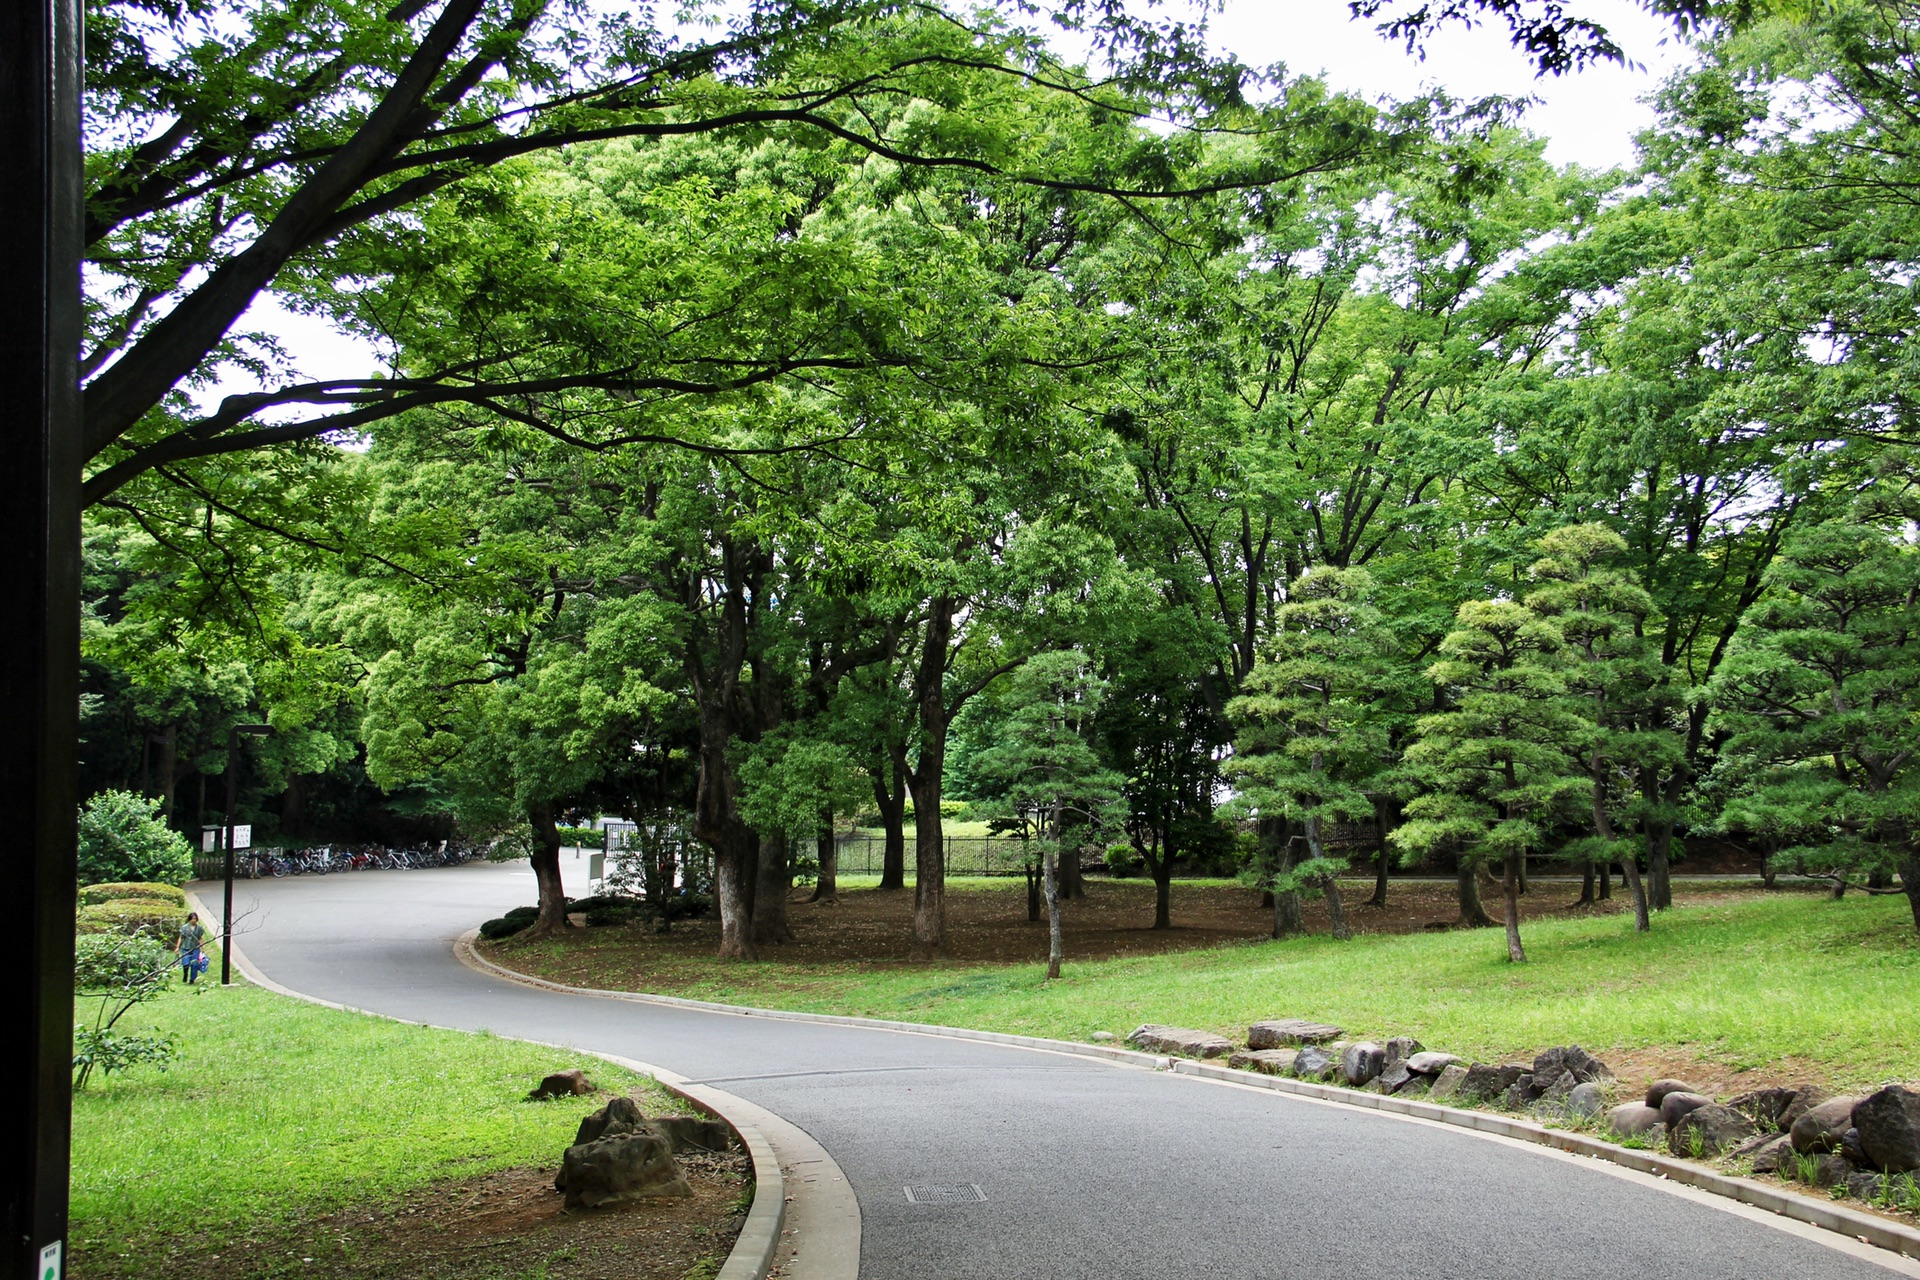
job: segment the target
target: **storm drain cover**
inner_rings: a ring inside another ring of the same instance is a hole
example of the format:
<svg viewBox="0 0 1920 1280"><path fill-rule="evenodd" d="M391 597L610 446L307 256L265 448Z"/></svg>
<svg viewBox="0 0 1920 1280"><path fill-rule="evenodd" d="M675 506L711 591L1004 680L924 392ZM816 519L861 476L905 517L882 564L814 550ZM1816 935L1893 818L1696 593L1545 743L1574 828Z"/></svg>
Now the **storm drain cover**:
<svg viewBox="0 0 1920 1280"><path fill-rule="evenodd" d="M915 1204L932 1205L975 1202L984 1202L986 1198L979 1185L968 1183L943 1183L934 1184L910 1185L904 1188L907 1200Z"/></svg>

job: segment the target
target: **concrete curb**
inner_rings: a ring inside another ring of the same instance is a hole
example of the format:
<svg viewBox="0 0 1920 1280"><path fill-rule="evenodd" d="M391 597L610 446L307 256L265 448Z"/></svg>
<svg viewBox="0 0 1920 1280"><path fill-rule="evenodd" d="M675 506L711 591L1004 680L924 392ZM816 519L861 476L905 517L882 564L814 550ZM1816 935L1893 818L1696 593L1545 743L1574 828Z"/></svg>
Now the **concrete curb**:
<svg viewBox="0 0 1920 1280"><path fill-rule="evenodd" d="M472 932L457 945L467 963L511 982L558 992L705 1010L745 1017L828 1024L984 1042L1097 1059L1297 1096L1466 1129L1594 1158L1733 1200L1911 1258L1920 1259L1920 1230L1852 1209L1651 1152L1622 1147L1585 1134L1551 1128L1507 1116L1239 1070L1214 1064L1098 1045L889 1020L755 1008L668 996L577 987L519 973L490 961L471 946Z"/></svg>
<svg viewBox="0 0 1920 1280"><path fill-rule="evenodd" d="M784 1175L771 1142L747 1114L760 1109L723 1091L704 1086L689 1086L685 1077L636 1060L572 1046L508 1036L500 1038L592 1056L652 1078L697 1109L725 1122L748 1152L754 1168L755 1194L748 1216L716 1280L766 1280L773 1263L785 1221L787 1197ZM253 964L230 938L225 948L235 967L249 983L277 994L328 1008L403 1024L470 1034L463 1031L358 1008L296 991L271 980ZM189 906L207 920L215 920L193 890L187 890Z"/></svg>

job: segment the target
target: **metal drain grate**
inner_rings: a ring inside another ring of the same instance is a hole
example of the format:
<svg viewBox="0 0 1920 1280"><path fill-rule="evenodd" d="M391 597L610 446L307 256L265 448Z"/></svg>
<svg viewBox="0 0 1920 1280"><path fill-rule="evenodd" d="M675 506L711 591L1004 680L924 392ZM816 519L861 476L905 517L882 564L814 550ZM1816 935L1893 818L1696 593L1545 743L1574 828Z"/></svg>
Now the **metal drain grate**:
<svg viewBox="0 0 1920 1280"><path fill-rule="evenodd" d="M978 1184L951 1184L927 1184L906 1186L904 1190L908 1203L930 1205L976 1202L983 1202L987 1199Z"/></svg>

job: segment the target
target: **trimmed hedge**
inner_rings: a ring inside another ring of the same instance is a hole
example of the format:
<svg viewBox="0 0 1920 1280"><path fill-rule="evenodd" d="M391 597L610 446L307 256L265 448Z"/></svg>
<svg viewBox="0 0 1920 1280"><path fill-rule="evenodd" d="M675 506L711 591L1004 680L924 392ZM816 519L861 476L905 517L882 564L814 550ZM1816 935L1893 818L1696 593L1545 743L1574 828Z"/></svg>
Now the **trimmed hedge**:
<svg viewBox="0 0 1920 1280"><path fill-rule="evenodd" d="M152 898L122 898L81 907L76 916L76 931L86 934L114 932L131 935L144 931L149 935L171 945L187 915L186 907Z"/></svg>
<svg viewBox="0 0 1920 1280"><path fill-rule="evenodd" d="M116 882L85 886L79 890L78 900L81 906L91 906L122 899L148 899L161 901L184 908L187 903L184 890L172 885L148 882Z"/></svg>

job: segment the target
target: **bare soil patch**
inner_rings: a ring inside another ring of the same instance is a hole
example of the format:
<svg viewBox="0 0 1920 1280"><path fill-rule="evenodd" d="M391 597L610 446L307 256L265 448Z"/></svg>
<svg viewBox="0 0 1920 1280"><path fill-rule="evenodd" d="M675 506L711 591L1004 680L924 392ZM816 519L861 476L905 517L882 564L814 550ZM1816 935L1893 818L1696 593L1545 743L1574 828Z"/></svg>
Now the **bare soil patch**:
<svg viewBox="0 0 1920 1280"><path fill-rule="evenodd" d="M750 1200L750 1159L738 1150L725 1153L683 1152L676 1157L694 1193L691 1197L651 1199L629 1207L568 1213L553 1186L553 1168L517 1168L441 1183L415 1192L394 1205L361 1205L330 1215L301 1221L264 1223L241 1239L215 1246L197 1238L145 1241L127 1253L109 1253L96 1242L74 1241L70 1273L85 1280L200 1280L208 1275L267 1280L296 1276L306 1280L694 1280L715 1275L732 1247Z"/></svg>

